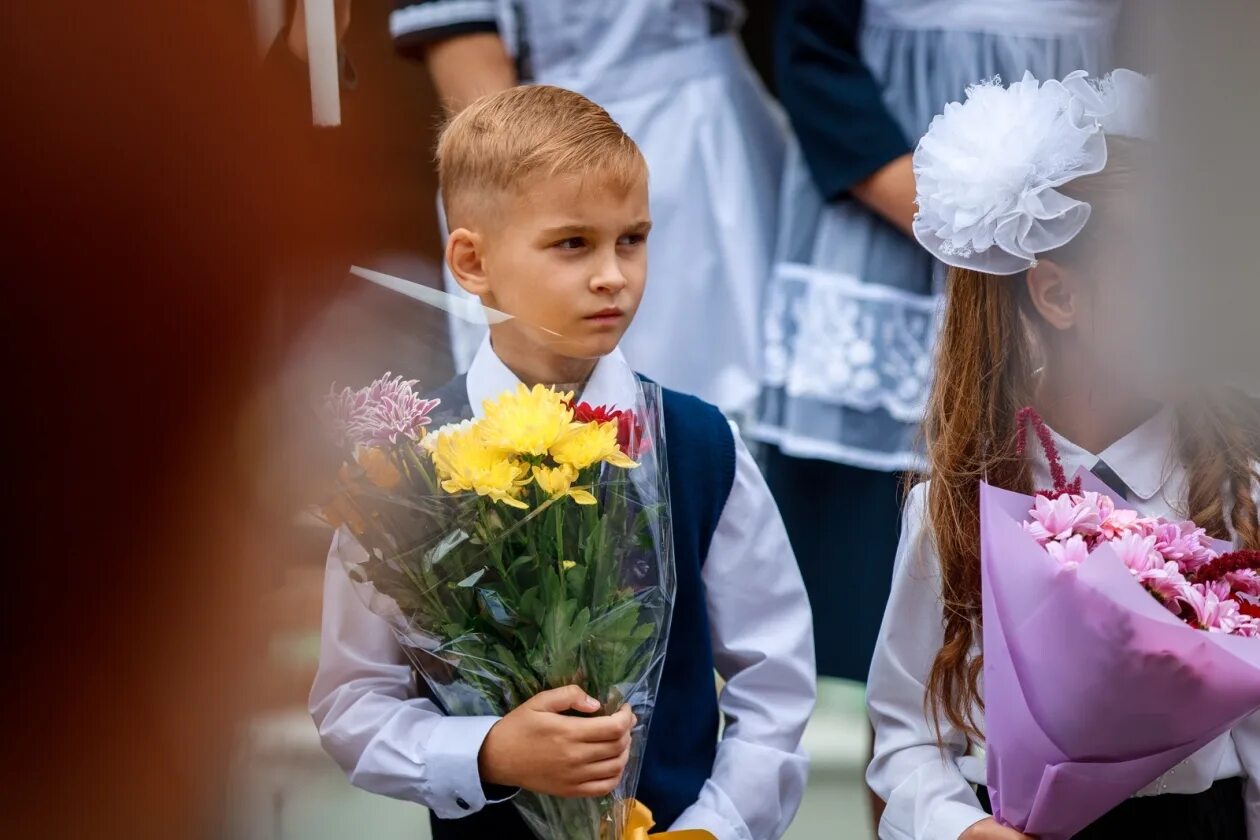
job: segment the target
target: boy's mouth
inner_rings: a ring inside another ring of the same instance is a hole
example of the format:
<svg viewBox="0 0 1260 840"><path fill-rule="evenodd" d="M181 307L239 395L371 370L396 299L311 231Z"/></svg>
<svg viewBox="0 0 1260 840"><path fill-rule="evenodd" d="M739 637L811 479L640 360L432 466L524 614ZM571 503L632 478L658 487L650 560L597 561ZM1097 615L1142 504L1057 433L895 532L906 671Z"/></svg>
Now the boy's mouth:
<svg viewBox="0 0 1260 840"><path fill-rule="evenodd" d="M601 324L612 323L621 320L624 316L624 312L620 308L614 307L608 307L586 317L585 320L592 322Z"/></svg>

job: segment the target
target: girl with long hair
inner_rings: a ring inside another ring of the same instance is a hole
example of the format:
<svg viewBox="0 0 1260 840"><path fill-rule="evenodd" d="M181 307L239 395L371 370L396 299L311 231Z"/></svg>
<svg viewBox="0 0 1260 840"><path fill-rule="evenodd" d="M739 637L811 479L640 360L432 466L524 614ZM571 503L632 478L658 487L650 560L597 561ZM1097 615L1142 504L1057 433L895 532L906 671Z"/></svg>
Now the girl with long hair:
<svg viewBox="0 0 1260 840"><path fill-rule="evenodd" d="M1078 74L1042 84L1029 77L1005 89L998 82L971 89L966 104L949 106L919 145L915 160L920 210L914 227L918 240L950 266L935 380L924 427L929 461L928 480L909 491L893 586L870 675L869 707L876 734L875 755L866 778L888 804L879 830L881 838L1017 839L1025 836L989 818L984 761L973 754L983 743L979 486L982 481L1025 494L1051 484L1046 457L1029 446L1027 457L1017 454L1017 410L1032 404L1047 421L1068 475L1085 466L1147 513L1193 519L1215 537L1260 549L1256 499L1260 453L1260 409L1238 392L1180 389L1166 370L1143 283L1138 181L1150 145L1144 131L1148 81L1134 73L1120 71L1101 81ZM1085 830L1078 838L1127 837L1237 838L1260 835L1260 719L1253 715Z"/></svg>

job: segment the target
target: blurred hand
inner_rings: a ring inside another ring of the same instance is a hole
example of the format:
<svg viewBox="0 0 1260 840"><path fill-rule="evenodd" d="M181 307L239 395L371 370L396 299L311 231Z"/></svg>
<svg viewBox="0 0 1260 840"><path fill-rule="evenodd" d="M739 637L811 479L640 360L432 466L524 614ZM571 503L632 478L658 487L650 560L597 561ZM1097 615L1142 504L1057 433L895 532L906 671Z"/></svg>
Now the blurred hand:
<svg viewBox="0 0 1260 840"><path fill-rule="evenodd" d="M564 714L571 710L589 714L599 711L600 704L575 685L539 693L500 720L489 732L478 755L482 783L519 788L547 795L570 797L598 797L611 793L618 784L629 758L632 731L637 719L628 705L611 716L581 717Z"/></svg>
<svg viewBox="0 0 1260 840"><path fill-rule="evenodd" d="M288 35L288 45L293 54L303 61L307 59L307 47L305 5L305 0L296 0L293 18L290 24ZM349 26L351 17L351 0L334 0L337 43L341 43Z"/></svg>
<svg viewBox="0 0 1260 840"><path fill-rule="evenodd" d="M987 818L971 826L960 836L960 840L1035 840L1035 838L999 824L993 818Z"/></svg>

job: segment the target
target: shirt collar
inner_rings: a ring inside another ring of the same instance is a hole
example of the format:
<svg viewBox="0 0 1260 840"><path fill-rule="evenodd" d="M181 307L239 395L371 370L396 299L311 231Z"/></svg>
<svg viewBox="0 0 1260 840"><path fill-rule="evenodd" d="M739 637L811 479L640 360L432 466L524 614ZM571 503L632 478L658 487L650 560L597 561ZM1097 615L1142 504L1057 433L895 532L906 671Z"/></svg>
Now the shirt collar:
<svg viewBox="0 0 1260 840"><path fill-rule="evenodd" d="M1173 475L1176 468L1174 442L1176 423L1175 412L1165 406L1151 418L1098 454L1091 453L1051 429L1066 473L1069 480L1080 467L1091 471L1100 459L1104 461L1140 500L1148 501L1161 491ZM1044 455L1038 445L1036 462L1040 484L1048 485L1049 470Z"/></svg>
<svg viewBox="0 0 1260 840"><path fill-rule="evenodd" d="M639 402L639 382L618 347L608 355L599 359L579 398L592 406L606 406L610 408L634 408ZM488 335L479 348L467 372L466 383L469 402L476 418L484 415L483 402L495 399L503 393L515 389L520 382L519 378L505 365L494 350Z"/></svg>

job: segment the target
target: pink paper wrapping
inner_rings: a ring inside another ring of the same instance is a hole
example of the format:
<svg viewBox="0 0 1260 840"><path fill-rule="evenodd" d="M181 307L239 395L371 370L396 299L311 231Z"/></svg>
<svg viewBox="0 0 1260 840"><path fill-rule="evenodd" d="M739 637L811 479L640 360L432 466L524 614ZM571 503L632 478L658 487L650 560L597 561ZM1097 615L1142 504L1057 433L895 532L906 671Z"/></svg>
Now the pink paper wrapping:
<svg viewBox="0 0 1260 840"><path fill-rule="evenodd" d="M1109 546L1100 547L1075 570L1065 569L1019 526L1033 506L1033 498L985 485L981 489L981 544L986 757L989 792L997 821L1044 840L1066 840L1229 729L1260 706L1260 639L1228 636L1190 628L1160 604L1137 582ZM1113 495L1090 473L1081 473L1085 488Z"/></svg>

